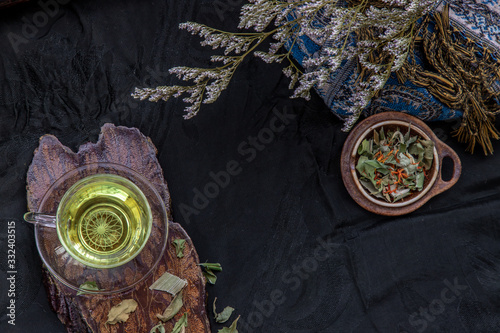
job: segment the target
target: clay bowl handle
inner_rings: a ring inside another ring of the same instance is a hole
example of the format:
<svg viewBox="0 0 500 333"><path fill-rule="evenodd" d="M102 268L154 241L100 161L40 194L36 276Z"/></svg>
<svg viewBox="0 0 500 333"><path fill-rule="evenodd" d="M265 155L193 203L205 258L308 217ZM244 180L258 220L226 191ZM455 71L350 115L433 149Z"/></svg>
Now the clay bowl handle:
<svg viewBox="0 0 500 333"><path fill-rule="evenodd" d="M462 167L461 162L457 154L447 145L440 140L435 140L436 148L438 152L439 160L439 172L435 187L430 191L434 194L431 195L436 195L445 191L453 186L458 180L461 174ZM442 178L442 173L443 159L446 157L452 158L453 164L453 173L452 178L448 181L444 181Z"/></svg>

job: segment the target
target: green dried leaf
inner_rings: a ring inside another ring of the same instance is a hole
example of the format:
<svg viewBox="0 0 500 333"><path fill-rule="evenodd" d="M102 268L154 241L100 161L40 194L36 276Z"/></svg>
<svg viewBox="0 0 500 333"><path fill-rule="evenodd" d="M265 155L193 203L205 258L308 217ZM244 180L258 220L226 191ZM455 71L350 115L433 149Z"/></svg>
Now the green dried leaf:
<svg viewBox="0 0 500 333"><path fill-rule="evenodd" d="M380 139L379 134L378 132L374 130L373 135L373 142L377 145L381 144L380 143Z"/></svg>
<svg viewBox="0 0 500 333"><path fill-rule="evenodd" d="M359 157L357 164L357 166L364 164L364 161L365 163L368 159L369 161L369 158L363 155Z"/></svg>
<svg viewBox="0 0 500 333"><path fill-rule="evenodd" d="M423 188L425 177L423 173L424 172L418 172L416 175L416 190L417 188L420 192Z"/></svg>
<svg viewBox="0 0 500 333"><path fill-rule="evenodd" d="M391 142L395 142L397 139L397 142L403 143L405 142L403 134L398 129L393 133L391 138Z"/></svg>
<svg viewBox="0 0 500 333"><path fill-rule="evenodd" d="M217 323L225 323L231 316L234 310L234 308L228 306L224 308L222 312L221 313L217 313L216 310L216 302L217 298L214 299L213 307L214 317Z"/></svg>
<svg viewBox="0 0 500 333"><path fill-rule="evenodd" d="M384 168L386 168L386 165L395 164L397 163L397 160L395 159L395 155L391 155L391 156L387 158L384 162ZM388 169L383 169L386 170ZM388 173L383 173L386 174ZM378 172L378 169L377 170Z"/></svg>
<svg viewBox="0 0 500 333"><path fill-rule="evenodd" d="M380 192L375 186L372 182L365 179L360 179L360 183L370 192L370 194L374 195Z"/></svg>
<svg viewBox="0 0 500 333"><path fill-rule="evenodd" d="M389 146L385 145L385 142L382 142L382 145L380 147L380 151L384 154L388 153L390 150Z"/></svg>
<svg viewBox="0 0 500 333"><path fill-rule="evenodd" d="M381 181L381 184L384 186L382 187L387 186L388 186L391 181L391 179L390 175L386 175L388 176L383 177Z"/></svg>
<svg viewBox="0 0 500 333"><path fill-rule="evenodd" d="M203 263L198 265L205 268L205 270L203 273L208 283L215 284L217 279L213 271L222 271L222 266L218 263Z"/></svg>
<svg viewBox="0 0 500 333"><path fill-rule="evenodd" d="M408 129L405 135L404 136L404 143L407 144L408 144L408 140L410 139L411 128L411 124L410 126L409 124Z"/></svg>
<svg viewBox="0 0 500 333"><path fill-rule="evenodd" d="M396 202L412 194L411 193L409 190L408 192L400 194L400 195L394 197L393 203L394 202Z"/></svg>
<svg viewBox="0 0 500 333"><path fill-rule="evenodd" d="M397 198L403 196L411 191L409 190L411 189L400 187L395 190L397 191L391 194L394 199L395 201L396 199Z"/></svg>
<svg viewBox="0 0 500 333"><path fill-rule="evenodd" d="M362 175L366 177L371 180L373 180L375 176L375 171L380 172L380 173L385 175L385 174L389 173L389 171L386 167L386 166L380 163L379 161L375 160L371 160L363 156L358 161L356 168L360 173Z"/></svg>
<svg viewBox="0 0 500 333"><path fill-rule="evenodd" d="M187 285L187 281L180 278L167 272L165 272L162 276L155 281L149 288L151 290L156 290L165 291L175 296Z"/></svg>
<svg viewBox="0 0 500 333"><path fill-rule="evenodd" d="M370 152L370 143L367 139L363 140L361 144L359 145L358 150L358 154L363 154L367 152Z"/></svg>
<svg viewBox="0 0 500 333"><path fill-rule="evenodd" d="M380 136L380 140L382 141L386 139L383 127L382 126L379 132Z"/></svg>
<svg viewBox="0 0 500 333"><path fill-rule="evenodd" d="M423 161L424 149L421 143L417 142L409 146L408 152L413 155L418 156L417 162Z"/></svg>
<svg viewBox="0 0 500 333"><path fill-rule="evenodd" d="M178 258L183 258L184 256L183 251L184 253L185 245L185 239L176 239L173 241L174 247L175 245L176 254Z"/></svg>
<svg viewBox="0 0 500 333"><path fill-rule="evenodd" d="M418 137L416 136L412 136L407 140L406 139L405 143L407 146L408 147L413 143L417 141Z"/></svg>
<svg viewBox="0 0 500 333"><path fill-rule="evenodd" d="M430 140L423 140L421 141L423 148L424 146L424 151L423 164L426 170L428 170L431 168L434 155L434 142Z"/></svg>
<svg viewBox="0 0 500 333"><path fill-rule="evenodd" d="M86 281L86 282L80 285L79 288L79 289L83 289L91 291L100 291L101 289L97 286L96 282L92 281ZM81 295L88 294L88 293L82 290L77 291L77 295Z"/></svg>
<svg viewBox="0 0 500 333"><path fill-rule="evenodd" d="M174 298L170 304L164 311L162 315L156 314L157 318L164 322L168 321L172 318L179 312L183 305L183 300L182 289Z"/></svg>
<svg viewBox="0 0 500 333"><path fill-rule="evenodd" d="M158 330L158 333L165 333L165 329L162 323L159 323L159 324L155 326L151 329L149 333L157 333Z"/></svg>
<svg viewBox="0 0 500 333"><path fill-rule="evenodd" d="M431 140L420 140L420 142L424 148L425 149L431 148L431 152L434 147L434 142Z"/></svg>
<svg viewBox="0 0 500 333"><path fill-rule="evenodd" d="M218 333L238 333L237 328L237 321L239 320L240 316L238 316L238 318L234 320L230 327L225 327L219 330L218 329Z"/></svg>
<svg viewBox="0 0 500 333"><path fill-rule="evenodd" d="M187 319L188 314L186 313L183 314L183 315L175 325L171 333L180 333L185 331L185 327L189 326L188 325L188 317Z"/></svg>
<svg viewBox="0 0 500 333"><path fill-rule="evenodd" d="M207 269L209 269L213 271L222 271L222 267L221 267L220 263L203 263L198 265L201 266Z"/></svg>
<svg viewBox="0 0 500 333"><path fill-rule="evenodd" d="M417 172L417 166L419 165L411 163L405 167L406 169L406 173L410 175L415 174L413 173Z"/></svg>
<svg viewBox="0 0 500 333"><path fill-rule="evenodd" d="M367 160L365 163L365 165L369 166L375 169L379 172L383 174L387 174L389 171L385 165L376 160Z"/></svg>
<svg viewBox="0 0 500 333"><path fill-rule="evenodd" d="M406 154L398 153L399 164L398 162L397 165L397 166L402 167L409 167L407 166L411 165L412 161Z"/></svg>
<svg viewBox="0 0 500 333"><path fill-rule="evenodd" d="M429 170L432 166L432 159L428 159L424 158L424 160L422 162L423 167L427 170Z"/></svg>
<svg viewBox="0 0 500 333"><path fill-rule="evenodd" d="M380 193L382 189L382 187L379 189L376 188L374 184L370 181L360 179L360 183L369 191L371 195L375 195L374 196L379 198L383 198L383 195Z"/></svg>
<svg viewBox="0 0 500 333"><path fill-rule="evenodd" d="M434 147L434 143L429 140L423 140L417 135L412 136L410 130L410 125L405 134L399 130L384 132L383 127L378 131L374 131L372 138L363 140L362 144L358 149L359 157L356 166L356 170L360 176L359 180L365 190L377 198L383 198L389 202L396 202L403 199L411 194L411 191L418 190L422 190L426 176L422 170L428 169L432 166Z"/></svg>
<svg viewBox="0 0 500 333"><path fill-rule="evenodd" d="M408 146L404 143L402 143L401 145L400 143L399 149L399 153L404 153L402 154L406 153L407 147Z"/></svg>
<svg viewBox="0 0 500 333"><path fill-rule="evenodd" d="M211 270L207 269L204 272L203 270L203 274L207 281L208 282L211 284L215 284L217 280L217 278L216 276Z"/></svg>

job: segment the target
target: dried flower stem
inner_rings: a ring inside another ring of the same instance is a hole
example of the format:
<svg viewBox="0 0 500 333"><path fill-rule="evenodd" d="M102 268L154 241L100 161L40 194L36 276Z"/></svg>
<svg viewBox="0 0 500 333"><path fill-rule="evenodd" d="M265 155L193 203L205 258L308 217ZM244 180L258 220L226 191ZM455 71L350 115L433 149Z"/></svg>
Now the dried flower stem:
<svg viewBox="0 0 500 333"><path fill-rule="evenodd" d="M179 27L203 38L201 45L224 49L224 55L215 55L211 57L211 62L222 62L222 66L207 68L176 67L169 70L171 74L176 74L180 80L194 82L189 86L162 86L155 88L136 88L132 96L141 100L148 99L152 101L165 100L187 94L183 101L190 104L184 110L188 113L183 117L187 119L196 115L202 104L213 103L227 87L237 68L248 55L252 53L268 63L281 62L287 58L289 65L282 70L284 74L291 79L289 88L294 90L291 98L301 97L309 100L311 88L327 83L333 73L347 60L356 59L361 67L361 74L356 82L355 93L348 101L348 116L343 129L348 131L354 124L373 96L382 88L392 72L399 70L406 60L414 35L414 27L417 20L432 9L439 0L359 0L351 0L348 6L339 5L338 0L250 0L249 4L244 5L241 10L239 28L256 30L253 32L242 32L234 33L224 31L193 22L182 23ZM320 52L302 62L303 70L298 67L291 58L291 53L300 35L305 35L317 40L323 47ZM276 42L271 43L267 52L254 50L270 37ZM288 50L283 53L278 53L285 45ZM267 30L272 23L276 28Z"/></svg>

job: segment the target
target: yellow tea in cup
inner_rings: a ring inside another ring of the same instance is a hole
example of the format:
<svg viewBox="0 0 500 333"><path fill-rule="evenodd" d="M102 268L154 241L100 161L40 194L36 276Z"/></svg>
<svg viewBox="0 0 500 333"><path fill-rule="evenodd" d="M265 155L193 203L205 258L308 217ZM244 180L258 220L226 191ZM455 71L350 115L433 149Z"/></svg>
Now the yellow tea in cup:
<svg viewBox="0 0 500 333"><path fill-rule="evenodd" d="M151 232L152 218L150 207L146 198L137 186L125 178L111 174L98 174L83 179L72 186L64 195L58 207L56 221L58 237L66 251L75 259L85 265L96 268L109 268L119 266L133 259L143 248Z"/></svg>

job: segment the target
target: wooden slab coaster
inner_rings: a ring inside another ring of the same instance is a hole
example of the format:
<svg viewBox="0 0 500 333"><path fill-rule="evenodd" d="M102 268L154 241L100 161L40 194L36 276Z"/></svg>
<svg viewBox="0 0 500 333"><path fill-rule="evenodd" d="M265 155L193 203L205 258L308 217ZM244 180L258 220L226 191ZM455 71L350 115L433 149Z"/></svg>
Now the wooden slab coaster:
<svg viewBox="0 0 500 333"><path fill-rule="evenodd" d="M206 311L206 303L205 280L199 266L199 257L191 240L183 228L177 223L169 222L169 228L167 248L163 257L152 275L132 289L122 293L110 295L76 295L76 291L69 288L56 279L43 267L44 283L52 308L70 333L95 332L149 332L152 327L159 323L156 314L161 314L171 302L174 296L162 291L148 289L163 273L168 272L189 282L184 289L183 294L184 305L177 315L165 325L166 332L170 332L183 313L188 312L188 326L185 332L211 332ZM41 139L27 174L27 197L29 211L36 211L43 196L51 184L65 173L88 163L107 162L122 164L140 173L153 184L165 203L169 220L171 220L170 195L160 166L156 157L157 151L151 140L134 128L118 127L106 123L101 129L101 133L97 143L89 143L82 145L76 154L66 147L53 135L45 135ZM108 311L124 299L134 299L139 305L126 322L112 325L106 324ZM187 240L183 258L177 258L172 241L179 238Z"/></svg>

